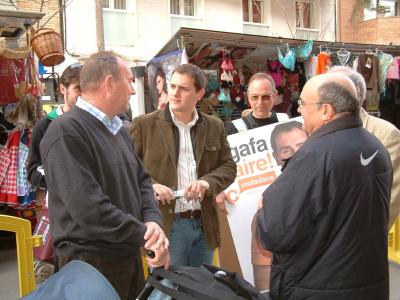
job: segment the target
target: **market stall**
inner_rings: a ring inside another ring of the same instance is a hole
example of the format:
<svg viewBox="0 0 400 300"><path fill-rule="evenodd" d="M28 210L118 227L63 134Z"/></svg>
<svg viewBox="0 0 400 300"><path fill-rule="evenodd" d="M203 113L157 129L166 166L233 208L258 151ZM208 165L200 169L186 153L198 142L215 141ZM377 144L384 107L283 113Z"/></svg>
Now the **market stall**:
<svg viewBox="0 0 400 300"><path fill-rule="evenodd" d="M216 115L225 120L238 118L242 110L247 107L246 94L248 79L256 72L267 72L273 76L279 93L279 97L274 109L278 112L286 112L292 117L297 116L297 100L303 86L307 79L317 74L324 73L330 66L343 65L354 67L363 74L366 80L368 90L366 104L366 109L370 112L386 119L400 127L400 99L397 93L400 81L398 69L400 50L400 46L344 43L335 42L311 41L196 29L181 28L165 45L147 65L147 91L145 101L146 112L156 109L166 96L166 85L175 66L183 60L197 65L205 71L208 77L208 85L205 96L199 106L203 112Z"/></svg>

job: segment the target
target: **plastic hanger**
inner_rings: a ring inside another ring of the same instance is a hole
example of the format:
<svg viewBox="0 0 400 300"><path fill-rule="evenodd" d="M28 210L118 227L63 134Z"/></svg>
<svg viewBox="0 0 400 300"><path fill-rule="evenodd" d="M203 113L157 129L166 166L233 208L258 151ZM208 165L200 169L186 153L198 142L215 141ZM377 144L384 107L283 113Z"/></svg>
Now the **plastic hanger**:
<svg viewBox="0 0 400 300"><path fill-rule="evenodd" d="M345 56L349 55L350 52L347 50L343 48L340 48L337 52L337 54L341 56Z"/></svg>

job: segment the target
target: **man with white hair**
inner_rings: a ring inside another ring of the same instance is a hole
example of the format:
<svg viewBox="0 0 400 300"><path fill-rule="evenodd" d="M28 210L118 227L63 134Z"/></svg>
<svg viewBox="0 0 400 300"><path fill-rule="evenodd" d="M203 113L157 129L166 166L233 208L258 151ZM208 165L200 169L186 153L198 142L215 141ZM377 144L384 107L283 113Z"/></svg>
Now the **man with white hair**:
<svg viewBox="0 0 400 300"><path fill-rule="evenodd" d="M301 114L304 120L304 129L311 135L290 160L285 170L268 188L263 194L263 207L257 212L257 232L262 246L273 253L270 292L271 299L346 300L389 300L389 279L387 250L389 201L392 181L392 168L388 152L378 139L362 127L362 123L359 114L360 106L354 84L346 75L338 73L329 73L313 77L305 85L298 101Z"/></svg>
<svg viewBox="0 0 400 300"><path fill-rule="evenodd" d="M391 197L389 215L389 229L391 228L400 212L400 132L394 125L387 121L368 114L366 110L361 107L360 112L360 117L363 123L363 127L378 138L389 152L393 170L393 181L391 193ZM336 66L331 69L330 72L339 72L348 76L356 86L358 98L361 105L364 102L366 93L366 85L363 76L352 68L344 66Z"/></svg>

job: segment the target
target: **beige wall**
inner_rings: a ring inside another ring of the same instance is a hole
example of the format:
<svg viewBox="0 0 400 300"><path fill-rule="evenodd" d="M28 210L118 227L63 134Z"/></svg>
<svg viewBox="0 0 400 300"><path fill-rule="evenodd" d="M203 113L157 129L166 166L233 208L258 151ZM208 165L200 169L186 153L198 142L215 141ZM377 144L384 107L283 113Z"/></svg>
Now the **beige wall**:
<svg viewBox="0 0 400 300"><path fill-rule="evenodd" d="M242 33L250 26L251 33L265 35L279 36L291 38L296 36L294 0L265 0L264 12L266 16L264 26L247 24L245 28L242 18L242 0L199 0L198 14L194 17L170 16L169 11L169 0L133 0L135 6L132 21L132 25L120 30L122 33L127 30L134 31L134 40L133 45L111 45L106 43L106 48L114 50L129 57L138 64L144 64L158 52L180 26L212 30ZM67 47L71 53L86 55L96 51L96 41L95 18L94 0L75 0L67 7ZM333 15L334 11L334 0L320 0L321 8L318 17L318 27L312 32L311 39L317 35L317 39L334 41L335 24Z"/></svg>
<svg viewBox="0 0 400 300"><path fill-rule="evenodd" d="M237 32L241 33L243 29L242 14L241 15L242 5L242 1L240 0L223 1L219 0L206 0L204 6L204 29L223 31L233 32Z"/></svg>

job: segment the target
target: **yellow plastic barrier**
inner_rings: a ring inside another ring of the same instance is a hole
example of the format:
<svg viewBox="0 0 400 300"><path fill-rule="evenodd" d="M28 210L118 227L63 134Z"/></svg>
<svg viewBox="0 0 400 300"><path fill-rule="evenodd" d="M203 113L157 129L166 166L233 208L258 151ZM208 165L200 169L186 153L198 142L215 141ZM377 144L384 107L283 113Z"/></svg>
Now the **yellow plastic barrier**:
<svg viewBox="0 0 400 300"><path fill-rule="evenodd" d="M396 263L400 264L400 216L399 216L391 229L389 233L388 247L388 251L389 259L396 262Z"/></svg>
<svg viewBox="0 0 400 300"><path fill-rule="evenodd" d="M6 215L0 215L0 230L14 232L16 235L16 240L19 277L19 291L20 297L22 297L35 289L35 281L33 259L33 247L38 247L42 245L42 240L41 236L32 236L31 224L30 221L24 219Z"/></svg>

